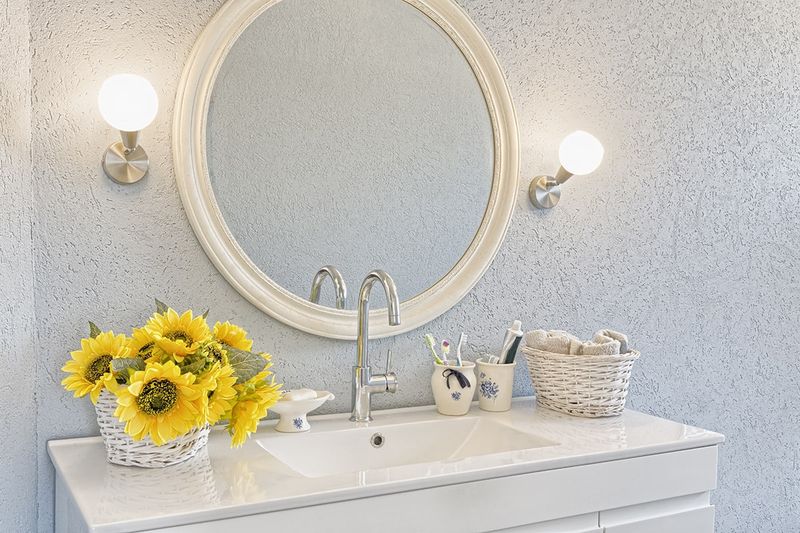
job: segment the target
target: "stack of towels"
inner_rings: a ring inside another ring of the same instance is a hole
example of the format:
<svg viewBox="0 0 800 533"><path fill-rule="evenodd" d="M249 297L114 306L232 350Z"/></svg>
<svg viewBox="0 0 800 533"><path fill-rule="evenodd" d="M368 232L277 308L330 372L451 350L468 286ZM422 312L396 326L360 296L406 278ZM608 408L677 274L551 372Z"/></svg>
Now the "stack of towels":
<svg viewBox="0 0 800 533"><path fill-rule="evenodd" d="M525 338L526 345L531 348L553 353L579 355L614 355L625 354L630 351L627 336L615 331L606 329L596 332L591 341L581 341L575 336L565 331L559 330L534 330L526 333Z"/></svg>

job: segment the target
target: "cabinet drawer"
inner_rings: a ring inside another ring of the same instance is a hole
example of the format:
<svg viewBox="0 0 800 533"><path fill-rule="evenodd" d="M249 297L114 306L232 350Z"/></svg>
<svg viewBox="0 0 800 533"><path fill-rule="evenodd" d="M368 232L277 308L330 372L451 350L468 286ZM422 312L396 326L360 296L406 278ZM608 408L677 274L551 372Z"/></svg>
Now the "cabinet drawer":
<svg viewBox="0 0 800 533"><path fill-rule="evenodd" d="M702 508L666 515L645 518L636 521L604 527L605 533L714 533L714 506L707 506Z"/></svg>
<svg viewBox="0 0 800 533"><path fill-rule="evenodd" d="M598 512L561 519L519 526L507 529L497 530L493 533L603 533L603 529L598 526Z"/></svg>

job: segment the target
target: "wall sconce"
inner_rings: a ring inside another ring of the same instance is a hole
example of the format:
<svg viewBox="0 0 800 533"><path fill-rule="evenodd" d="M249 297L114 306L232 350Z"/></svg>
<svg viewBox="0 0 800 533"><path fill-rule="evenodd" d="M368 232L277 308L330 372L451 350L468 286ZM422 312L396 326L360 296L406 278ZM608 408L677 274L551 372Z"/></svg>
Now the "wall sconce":
<svg viewBox="0 0 800 533"><path fill-rule="evenodd" d="M155 117L158 109L158 98L155 90L148 80L140 76L131 74L119 74L109 78L102 84L98 96L98 104L101 115L108 124L120 131L122 141L111 144L104 154L102 162L103 169L109 178L120 184L129 184L137 182L146 175L149 165L149 159L145 151L139 144L139 132L149 125Z"/></svg>
<svg viewBox="0 0 800 533"><path fill-rule="evenodd" d="M559 159L561 165L554 177L546 175L536 176L531 182L529 189L529 199L538 208L552 208L558 204L561 194L561 185L574 175L586 175L594 171L600 164L604 155L604 149L599 140L587 132L578 130L565 137L559 147Z"/></svg>

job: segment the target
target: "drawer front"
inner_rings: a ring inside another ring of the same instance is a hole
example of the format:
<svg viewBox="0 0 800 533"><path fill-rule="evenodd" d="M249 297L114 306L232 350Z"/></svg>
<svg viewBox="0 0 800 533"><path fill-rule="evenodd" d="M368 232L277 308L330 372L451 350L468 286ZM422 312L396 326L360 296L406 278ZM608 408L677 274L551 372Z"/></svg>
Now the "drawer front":
<svg viewBox="0 0 800 533"><path fill-rule="evenodd" d="M642 519L637 521L609 526L604 528L604 533L714 533L714 506L708 506L702 508L671 514Z"/></svg>
<svg viewBox="0 0 800 533"><path fill-rule="evenodd" d="M562 519L523 525L506 529L498 530L494 533L603 533L603 529L597 525L599 518L598 513L591 513Z"/></svg>

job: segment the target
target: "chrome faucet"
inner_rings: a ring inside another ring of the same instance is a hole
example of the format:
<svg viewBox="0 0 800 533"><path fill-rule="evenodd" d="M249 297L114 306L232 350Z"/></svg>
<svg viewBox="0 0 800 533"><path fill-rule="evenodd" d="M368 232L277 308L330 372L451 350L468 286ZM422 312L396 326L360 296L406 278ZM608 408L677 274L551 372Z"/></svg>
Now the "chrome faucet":
<svg viewBox="0 0 800 533"><path fill-rule="evenodd" d="M396 326L400 324L400 304L395 283L387 273L381 270L376 270L369 273L362 283L359 295L358 312L357 359L353 372L352 401L352 414L349 420L357 422L368 422L372 420L371 413L371 397L372 393L397 392L397 376L391 369L392 357L391 351L388 352L386 370L384 374L371 375L368 345L369 307L369 297L373 285L377 280L382 285L386 294L389 325Z"/></svg>
<svg viewBox="0 0 800 533"><path fill-rule="evenodd" d="M347 291L346 285L343 277L336 267L330 265L326 265L319 270L314 277L312 283L311 292L309 300L313 303L319 303L322 284L326 277L330 277L333 283L335 292L337 309L344 309L346 305Z"/></svg>

